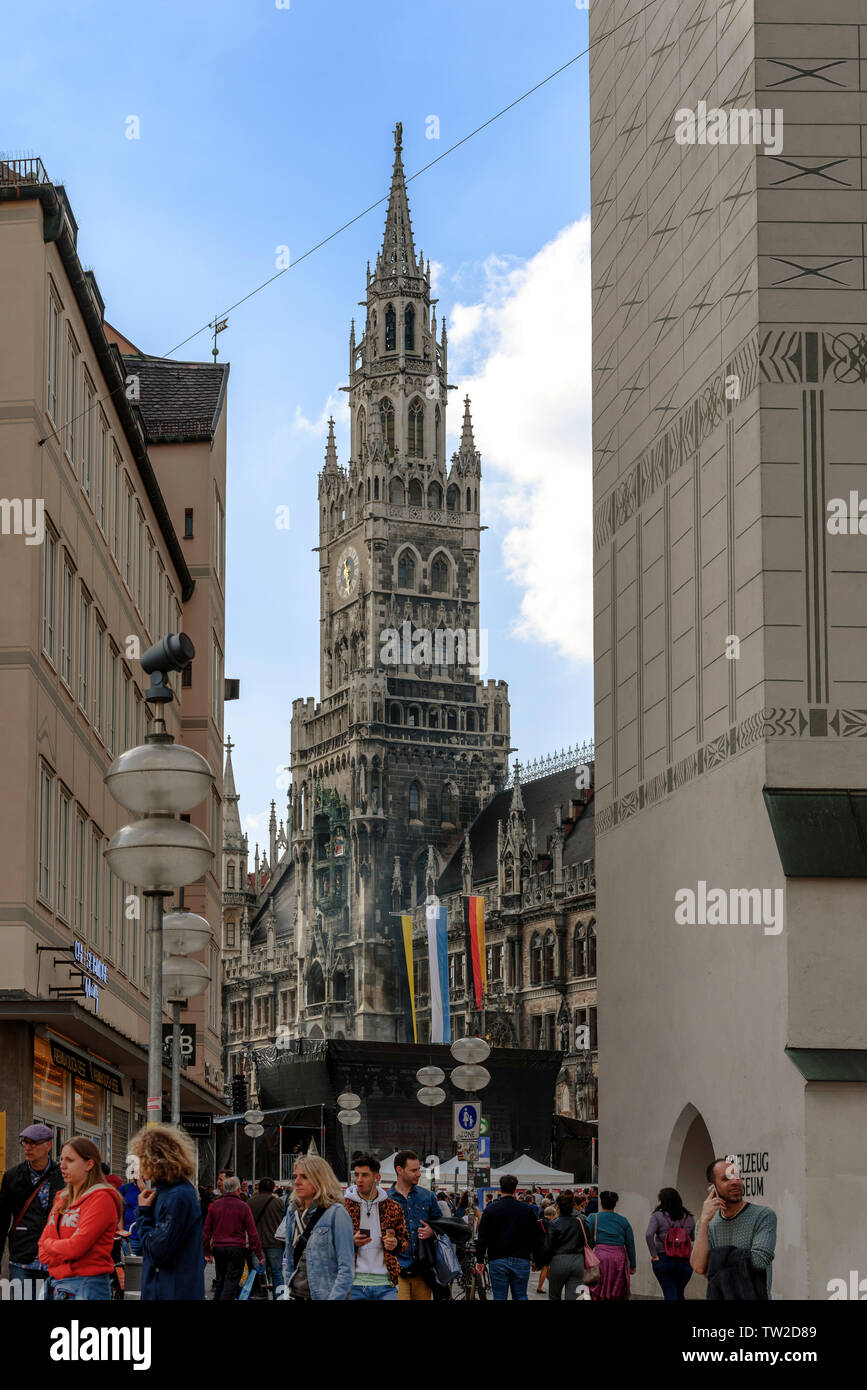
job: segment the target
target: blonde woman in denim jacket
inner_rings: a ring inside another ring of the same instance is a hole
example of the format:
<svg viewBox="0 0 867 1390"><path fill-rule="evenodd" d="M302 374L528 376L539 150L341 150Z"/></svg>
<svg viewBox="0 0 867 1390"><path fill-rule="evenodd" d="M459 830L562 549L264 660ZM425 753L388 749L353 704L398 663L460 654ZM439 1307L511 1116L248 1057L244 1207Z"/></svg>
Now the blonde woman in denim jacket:
<svg viewBox="0 0 867 1390"><path fill-rule="evenodd" d="M348 1298L355 1272L355 1248L352 1221L344 1205L341 1185L329 1164L319 1156L309 1155L297 1160L294 1167L294 1190L287 1204L283 1268L284 1284L278 1297L295 1301L340 1301Z"/></svg>

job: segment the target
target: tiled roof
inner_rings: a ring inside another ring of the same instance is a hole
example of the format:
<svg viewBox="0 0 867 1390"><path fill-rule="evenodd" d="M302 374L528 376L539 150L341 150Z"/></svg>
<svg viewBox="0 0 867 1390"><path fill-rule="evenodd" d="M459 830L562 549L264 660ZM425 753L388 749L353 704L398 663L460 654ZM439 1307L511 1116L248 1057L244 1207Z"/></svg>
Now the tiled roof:
<svg viewBox="0 0 867 1390"><path fill-rule="evenodd" d="M223 403L229 364L181 362L141 355L124 354L126 371L139 377L139 407L148 443L158 443L170 440L212 440Z"/></svg>
<svg viewBox="0 0 867 1390"><path fill-rule="evenodd" d="M564 816L568 815L570 802L579 798L575 783L575 769L571 768L521 784L521 792L528 835L535 819L537 852L540 857L545 855L549 837L555 826L555 808L559 805ZM507 827L513 792L511 785L497 794L480 812L469 831L473 862L473 882L481 883L495 879L497 875L497 825L502 820ZM580 811L576 824L564 823L564 866L594 858L594 821L593 799ZM441 895L461 890L462 843L456 850L439 879L438 891Z"/></svg>

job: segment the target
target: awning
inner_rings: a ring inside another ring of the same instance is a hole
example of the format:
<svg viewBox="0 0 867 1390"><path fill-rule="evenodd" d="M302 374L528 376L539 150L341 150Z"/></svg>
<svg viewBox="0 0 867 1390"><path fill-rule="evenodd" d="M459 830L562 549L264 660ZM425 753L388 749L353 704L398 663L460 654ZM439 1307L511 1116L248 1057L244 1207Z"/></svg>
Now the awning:
<svg viewBox="0 0 867 1390"><path fill-rule="evenodd" d="M71 1000L8 1000L0 1000L0 1022L25 1022L57 1030L63 1037L96 1054L97 1058L121 1069L123 1074L144 1086L147 1079L148 1057L147 1050ZM225 1102L186 1075L182 1067L181 1072L181 1108L192 1113L206 1112L215 1115L225 1115L229 1109ZM164 1066L166 1090L170 1085L170 1069Z"/></svg>

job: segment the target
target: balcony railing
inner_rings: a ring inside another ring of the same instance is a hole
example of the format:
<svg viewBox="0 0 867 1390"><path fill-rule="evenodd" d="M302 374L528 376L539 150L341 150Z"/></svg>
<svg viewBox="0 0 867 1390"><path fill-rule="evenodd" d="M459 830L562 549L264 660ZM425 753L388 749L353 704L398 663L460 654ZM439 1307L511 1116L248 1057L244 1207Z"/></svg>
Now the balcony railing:
<svg viewBox="0 0 867 1390"><path fill-rule="evenodd" d="M0 156L0 186L15 186L25 184L46 184L50 182L41 160L35 157L27 157L19 159L5 159Z"/></svg>

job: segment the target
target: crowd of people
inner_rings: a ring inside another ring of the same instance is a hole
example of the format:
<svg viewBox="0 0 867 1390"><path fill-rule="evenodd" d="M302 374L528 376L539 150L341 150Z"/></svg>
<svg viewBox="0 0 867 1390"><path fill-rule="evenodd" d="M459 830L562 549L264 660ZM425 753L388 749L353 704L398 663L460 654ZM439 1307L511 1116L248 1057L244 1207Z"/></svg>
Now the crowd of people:
<svg viewBox="0 0 867 1390"><path fill-rule="evenodd" d="M254 1191L229 1170L220 1171L216 1187L195 1187L196 1151L184 1130L163 1124L142 1129L130 1144L132 1176L125 1182L109 1170L92 1140L78 1136L63 1143L58 1162L52 1159L54 1132L37 1122L21 1132L24 1160L5 1173L0 1190L0 1259L8 1241L10 1279L31 1285L30 1295L58 1300L107 1300L113 1296L112 1279L124 1255L141 1258L141 1300L203 1300L206 1295L205 1265L214 1264L213 1300L273 1297L276 1301L434 1300L452 1298L452 1285L465 1271L454 1250L469 1250L479 1280L487 1273L493 1300L527 1301L531 1272L538 1271L537 1291L554 1301L618 1301L628 1299L638 1257L632 1224L617 1212L618 1193L596 1188L517 1192L518 1178L505 1174L480 1207L475 1194L431 1190L423 1185L420 1156L407 1148L394 1155L395 1183L386 1188L376 1156L358 1153L353 1160L353 1182L345 1189L326 1159L314 1154L298 1156L286 1190L265 1176ZM707 1278L707 1298L747 1300L768 1299L777 1221L772 1209L745 1201L741 1176L728 1160L717 1159L707 1168L708 1192L697 1221L674 1188L662 1188L645 1234L651 1267L666 1301L681 1301L694 1271Z"/></svg>

